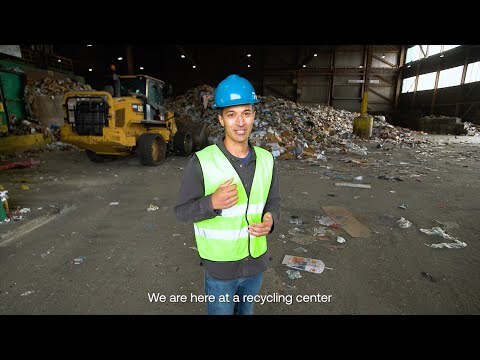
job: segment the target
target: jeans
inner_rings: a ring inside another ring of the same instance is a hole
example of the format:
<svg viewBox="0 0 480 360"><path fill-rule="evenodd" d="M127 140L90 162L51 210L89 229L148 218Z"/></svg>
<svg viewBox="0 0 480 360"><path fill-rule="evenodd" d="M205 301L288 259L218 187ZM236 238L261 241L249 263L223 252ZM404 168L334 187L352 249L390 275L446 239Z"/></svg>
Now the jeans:
<svg viewBox="0 0 480 360"><path fill-rule="evenodd" d="M206 295L212 295L215 297L214 301L207 302L208 315L252 315L254 302L246 296L250 295L255 296L261 288L263 277L263 272L250 277L245 277L228 280L220 280L210 276L205 271L205 291Z"/></svg>

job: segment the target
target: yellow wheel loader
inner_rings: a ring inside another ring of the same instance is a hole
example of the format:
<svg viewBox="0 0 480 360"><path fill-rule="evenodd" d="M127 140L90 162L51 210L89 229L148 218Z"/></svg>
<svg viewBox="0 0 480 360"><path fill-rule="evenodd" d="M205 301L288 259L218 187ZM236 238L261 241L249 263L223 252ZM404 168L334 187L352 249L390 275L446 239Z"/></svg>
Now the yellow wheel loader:
<svg viewBox="0 0 480 360"><path fill-rule="evenodd" d="M145 75L132 75L128 76L119 76L119 84L114 89L106 87L106 91L77 91L67 92L64 96L66 115L65 121L60 130L60 136L62 141L86 150L87 155L92 162L103 162L112 160L119 156L136 153L143 165L156 166L160 164L165 160L168 150L172 151L179 155L186 156L194 150L199 150L208 145L208 139L206 124L199 126L185 126L179 131L175 122L174 115L163 107L165 90L165 83L161 80Z"/></svg>

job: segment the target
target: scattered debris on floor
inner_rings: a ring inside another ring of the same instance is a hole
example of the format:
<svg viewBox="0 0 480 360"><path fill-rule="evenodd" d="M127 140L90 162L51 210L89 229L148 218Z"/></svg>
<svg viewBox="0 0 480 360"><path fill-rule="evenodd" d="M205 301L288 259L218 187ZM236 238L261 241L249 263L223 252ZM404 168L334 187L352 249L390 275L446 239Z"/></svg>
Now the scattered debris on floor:
<svg viewBox="0 0 480 360"><path fill-rule="evenodd" d="M86 258L85 256L81 256L76 258L75 258L73 262L77 265L82 263Z"/></svg>
<svg viewBox="0 0 480 360"><path fill-rule="evenodd" d="M336 223L340 224L342 229L346 231L349 235L353 237L370 238L372 234L371 230L363 224L356 219L350 211L342 207L338 206L322 206L322 208Z"/></svg>
<svg viewBox="0 0 480 360"><path fill-rule="evenodd" d="M396 222L400 228L407 228L411 226L412 224L411 222L402 217Z"/></svg>
<svg viewBox="0 0 480 360"><path fill-rule="evenodd" d="M326 267L322 260L315 259L302 257L289 255L285 255L282 264L284 264L291 268L319 274L323 272Z"/></svg>
<svg viewBox="0 0 480 360"><path fill-rule="evenodd" d="M286 270L286 274L287 273L289 278L293 280L296 279L300 278L302 277L299 271L297 270Z"/></svg>
<svg viewBox="0 0 480 360"><path fill-rule="evenodd" d="M316 237L315 236L307 235L301 235L299 236L295 236L289 240L302 245L309 245L316 241Z"/></svg>
<svg viewBox="0 0 480 360"><path fill-rule="evenodd" d="M14 162L0 165L0 171L5 170L17 168L25 168L38 165L40 164L40 161L26 161L22 162Z"/></svg>
<svg viewBox="0 0 480 360"><path fill-rule="evenodd" d="M433 276L426 272L422 272L421 275L426 278L432 282L437 282L437 279L433 277Z"/></svg>
<svg viewBox="0 0 480 360"><path fill-rule="evenodd" d="M467 246L467 244L452 236L444 232L444 230L439 227L434 227L431 229L420 229L420 231L428 235L433 235L440 236L447 240L451 241L453 241L449 243L443 242L445 243L429 244L424 244L427 246L434 248L441 248L458 249L463 248Z"/></svg>
<svg viewBox="0 0 480 360"><path fill-rule="evenodd" d="M366 184L350 183L346 183L340 182L342 183L335 183L335 186L345 187L362 188L370 189L371 187L371 185L370 184Z"/></svg>

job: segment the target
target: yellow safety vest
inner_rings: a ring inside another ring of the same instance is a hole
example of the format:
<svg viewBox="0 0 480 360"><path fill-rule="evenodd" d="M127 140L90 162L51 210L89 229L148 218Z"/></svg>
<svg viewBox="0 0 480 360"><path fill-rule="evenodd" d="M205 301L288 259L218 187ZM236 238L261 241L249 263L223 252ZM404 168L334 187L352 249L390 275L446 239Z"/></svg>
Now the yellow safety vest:
<svg viewBox="0 0 480 360"><path fill-rule="evenodd" d="M236 261L250 256L256 259L267 251L266 236L255 237L248 233L248 225L253 222L258 223L262 222L263 211L269 193L273 172L274 159L271 153L259 147L253 146L256 156L256 165L254 177L249 198L238 174L230 162L217 145L211 145L196 153L202 169L205 187L205 196L212 194L222 184L233 177L233 184L237 184L238 200L236 204L230 208L222 210L221 216L216 217L194 223L195 236L198 250L200 257L212 261Z"/></svg>

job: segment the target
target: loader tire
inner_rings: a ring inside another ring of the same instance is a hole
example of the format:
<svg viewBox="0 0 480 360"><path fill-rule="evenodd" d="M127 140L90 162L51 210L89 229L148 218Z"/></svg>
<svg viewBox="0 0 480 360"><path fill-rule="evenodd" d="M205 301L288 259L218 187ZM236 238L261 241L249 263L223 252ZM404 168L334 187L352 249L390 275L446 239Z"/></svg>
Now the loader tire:
<svg viewBox="0 0 480 360"><path fill-rule="evenodd" d="M191 132L177 131L173 139L173 148L175 153L181 156L187 156L191 154L192 153L193 145L193 138Z"/></svg>
<svg viewBox="0 0 480 360"><path fill-rule="evenodd" d="M199 151L209 145L209 142L207 132L204 130L193 134L193 150L195 151Z"/></svg>
<svg viewBox="0 0 480 360"><path fill-rule="evenodd" d="M166 143L164 139L160 134L147 133L142 135L141 135L138 141L137 151L140 161L143 165L150 166L157 166L161 164L166 158Z"/></svg>
<svg viewBox="0 0 480 360"><path fill-rule="evenodd" d="M117 157L113 155L108 155L98 154L90 150L86 150L86 154L91 161L94 162L99 163L103 163L112 161Z"/></svg>

